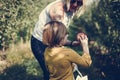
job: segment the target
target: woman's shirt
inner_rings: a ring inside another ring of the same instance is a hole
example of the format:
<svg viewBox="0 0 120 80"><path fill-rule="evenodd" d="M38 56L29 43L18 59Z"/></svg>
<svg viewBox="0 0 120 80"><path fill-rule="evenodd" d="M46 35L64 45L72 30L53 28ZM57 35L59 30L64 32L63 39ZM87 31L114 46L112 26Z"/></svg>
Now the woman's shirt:
<svg viewBox="0 0 120 80"><path fill-rule="evenodd" d="M61 1L64 3L64 0L57 0L55 1L50 4L44 9L42 11L39 16L39 19L36 24L32 35L37 39L41 41L42 41L42 36L44 28L44 25L50 21L51 21L51 17L50 16L49 11L52 5L53 5ZM68 29L68 25L69 26L71 20L73 17L73 13L69 12L65 12L64 10L64 18L62 22Z"/></svg>
<svg viewBox="0 0 120 80"><path fill-rule="evenodd" d="M73 80L73 70L72 63L76 63L77 65L85 67L89 67L92 61L91 62L91 58L90 55L86 53L81 56L73 50L69 48L63 47L57 47L53 48L46 48L45 53L44 55L45 59L46 66L50 73L50 80Z"/></svg>

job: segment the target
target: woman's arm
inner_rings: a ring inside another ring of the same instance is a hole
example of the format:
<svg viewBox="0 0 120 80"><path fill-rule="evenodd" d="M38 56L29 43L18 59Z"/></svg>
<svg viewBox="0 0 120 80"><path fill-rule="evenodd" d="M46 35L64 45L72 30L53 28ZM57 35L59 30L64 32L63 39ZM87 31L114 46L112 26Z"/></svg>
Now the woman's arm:
<svg viewBox="0 0 120 80"><path fill-rule="evenodd" d="M82 45L83 53L83 54L81 57L79 54L72 50L71 49L69 53L68 51L68 56L69 54L68 58L72 63L76 63L77 64L85 67L89 67L91 65L92 61L89 53L88 40L87 35L86 35L82 33L81 32L78 36L77 34L78 40L79 40L81 45Z"/></svg>
<svg viewBox="0 0 120 80"><path fill-rule="evenodd" d="M83 55L81 57L79 54L72 50L70 50L67 54L67 59L71 62L83 67L89 67L90 66L92 62L90 54L86 53L83 52Z"/></svg>
<svg viewBox="0 0 120 80"><path fill-rule="evenodd" d="M49 12L50 16L52 20L63 21L64 17L64 10L63 5L65 5L61 2L58 2L58 3L51 5Z"/></svg>

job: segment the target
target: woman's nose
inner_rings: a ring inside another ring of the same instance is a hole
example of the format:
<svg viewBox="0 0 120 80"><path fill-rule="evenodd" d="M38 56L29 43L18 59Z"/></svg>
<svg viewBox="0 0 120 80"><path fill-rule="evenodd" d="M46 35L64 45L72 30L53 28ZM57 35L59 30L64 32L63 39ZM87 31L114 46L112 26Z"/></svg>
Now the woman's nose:
<svg viewBox="0 0 120 80"><path fill-rule="evenodd" d="M77 1L72 5L77 6Z"/></svg>

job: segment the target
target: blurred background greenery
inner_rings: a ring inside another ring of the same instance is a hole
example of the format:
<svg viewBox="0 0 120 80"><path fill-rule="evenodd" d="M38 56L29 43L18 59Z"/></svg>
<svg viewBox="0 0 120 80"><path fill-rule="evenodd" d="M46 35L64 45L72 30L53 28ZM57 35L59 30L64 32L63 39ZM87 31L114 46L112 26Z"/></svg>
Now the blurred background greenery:
<svg viewBox="0 0 120 80"><path fill-rule="evenodd" d="M38 16L42 9L53 0L0 0L0 80L43 80L43 77L41 69L38 63L32 54L30 47L30 38L36 21L38 20ZM89 43L90 51L92 57L93 63L89 70L83 71L88 74L89 78L89 80L120 80L119 74L120 70L120 18L120 1L118 0L93 0L93 2L86 11L79 19L76 18L75 17L70 26L70 35L69 39L76 40L76 37L75 37L78 32L84 32L88 35L89 39ZM76 47L75 50L81 53L80 47Z"/></svg>

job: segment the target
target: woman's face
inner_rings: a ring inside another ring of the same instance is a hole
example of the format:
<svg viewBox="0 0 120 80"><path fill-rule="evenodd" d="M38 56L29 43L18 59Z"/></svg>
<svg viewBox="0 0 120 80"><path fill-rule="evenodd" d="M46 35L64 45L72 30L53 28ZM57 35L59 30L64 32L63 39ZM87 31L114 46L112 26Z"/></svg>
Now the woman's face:
<svg viewBox="0 0 120 80"><path fill-rule="evenodd" d="M70 3L70 10L71 12L75 12L79 7L83 5L83 0L71 0Z"/></svg>
<svg viewBox="0 0 120 80"><path fill-rule="evenodd" d="M63 45L66 44L66 43L68 39L68 34L66 34L63 40Z"/></svg>

